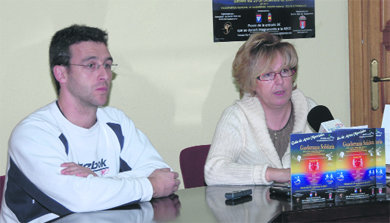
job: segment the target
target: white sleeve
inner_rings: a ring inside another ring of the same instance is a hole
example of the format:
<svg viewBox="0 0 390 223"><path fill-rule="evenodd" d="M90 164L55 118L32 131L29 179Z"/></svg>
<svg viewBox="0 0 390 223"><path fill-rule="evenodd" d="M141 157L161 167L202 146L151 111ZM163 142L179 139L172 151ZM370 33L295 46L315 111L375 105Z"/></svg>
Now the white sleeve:
<svg viewBox="0 0 390 223"><path fill-rule="evenodd" d="M244 122L241 118L245 115L242 115L231 107L224 111L216 129L209 153L206 162L204 171L206 183L209 185L226 184L237 185L270 184L265 179L265 174L268 164L242 164L237 162L237 161L245 146L246 141L245 136Z"/></svg>

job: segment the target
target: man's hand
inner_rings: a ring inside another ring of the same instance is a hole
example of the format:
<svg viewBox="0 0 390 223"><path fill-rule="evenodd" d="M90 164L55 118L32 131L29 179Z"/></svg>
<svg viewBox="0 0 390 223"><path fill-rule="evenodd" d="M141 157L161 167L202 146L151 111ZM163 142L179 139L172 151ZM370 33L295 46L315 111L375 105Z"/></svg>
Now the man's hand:
<svg viewBox="0 0 390 223"><path fill-rule="evenodd" d="M151 183L153 187L153 198L164 197L169 195L173 193L178 190L178 189L180 182L177 178L179 176L177 172L173 172L168 168L164 168L162 169L156 169L148 178Z"/></svg>
<svg viewBox="0 0 390 223"><path fill-rule="evenodd" d="M61 170L61 174L64 175L73 175L81 177L86 177L91 174L94 176L96 176L98 175L88 168L84 167L83 167L73 162L68 162L70 163L65 163L61 164L61 167L65 167L65 168Z"/></svg>

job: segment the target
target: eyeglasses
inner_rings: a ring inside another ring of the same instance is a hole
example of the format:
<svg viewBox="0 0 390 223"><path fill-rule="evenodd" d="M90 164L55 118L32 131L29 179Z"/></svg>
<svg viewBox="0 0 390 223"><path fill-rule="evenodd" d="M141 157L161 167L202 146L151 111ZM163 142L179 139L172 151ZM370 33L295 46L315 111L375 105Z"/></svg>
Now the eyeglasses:
<svg viewBox="0 0 390 223"><path fill-rule="evenodd" d="M88 71L93 72L97 71L102 65L107 72L111 72L115 70L115 68L119 65L117 64L105 63L101 64L95 63L89 63L87 64L70 64L68 65L76 66L80 66L86 68Z"/></svg>
<svg viewBox="0 0 390 223"><path fill-rule="evenodd" d="M269 81L274 80L276 75L278 74L283 78L289 77L294 75L296 71L294 70L296 69L290 69L284 68L286 69L283 69L279 72L271 72L262 74L257 77L258 80L263 81Z"/></svg>

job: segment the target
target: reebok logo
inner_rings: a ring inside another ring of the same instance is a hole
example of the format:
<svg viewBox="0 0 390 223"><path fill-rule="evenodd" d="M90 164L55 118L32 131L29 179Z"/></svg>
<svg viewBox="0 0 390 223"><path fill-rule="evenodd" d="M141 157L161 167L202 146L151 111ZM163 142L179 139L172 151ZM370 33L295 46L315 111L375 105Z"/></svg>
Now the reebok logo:
<svg viewBox="0 0 390 223"><path fill-rule="evenodd" d="M108 161L103 159L103 158L99 161L93 161L92 163L88 163L82 164L79 163L80 166L86 167L90 169L95 172L105 169L109 168L108 167L106 164L106 161Z"/></svg>

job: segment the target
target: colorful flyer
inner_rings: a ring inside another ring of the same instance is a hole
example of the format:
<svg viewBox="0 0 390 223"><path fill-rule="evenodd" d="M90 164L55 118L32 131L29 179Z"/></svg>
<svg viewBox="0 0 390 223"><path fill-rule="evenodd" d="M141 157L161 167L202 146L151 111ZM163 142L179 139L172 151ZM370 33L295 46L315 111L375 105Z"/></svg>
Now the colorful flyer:
<svg viewBox="0 0 390 223"><path fill-rule="evenodd" d="M336 162L337 166L336 177L336 202L349 200L364 199L375 196L375 188L376 154L376 136L375 129L367 128L363 129L350 129L338 130L334 132L337 142L336 147L337 153Z"/></svg>
<svg viewBox="0 0 390 223"><path fill-rule="evenodd" d="M336 157L336 143L334 135L331 133L309 133L307 134L291 134L290 138L291 156L291 186L292 200L294 204L303 204L330 201L334 201L334 196L336 165L335 161Z"/></svg>

